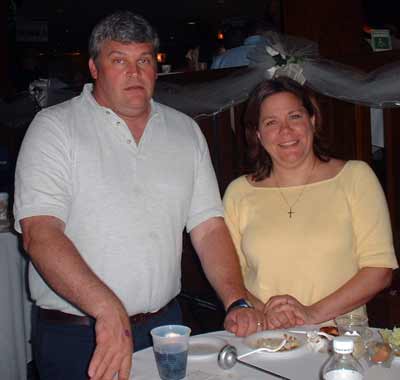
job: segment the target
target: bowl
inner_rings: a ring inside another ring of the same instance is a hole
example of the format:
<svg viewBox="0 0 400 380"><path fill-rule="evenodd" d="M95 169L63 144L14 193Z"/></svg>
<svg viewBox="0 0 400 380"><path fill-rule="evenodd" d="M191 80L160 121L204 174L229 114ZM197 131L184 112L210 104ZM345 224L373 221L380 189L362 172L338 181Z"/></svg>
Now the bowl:
<svg viewBox="0 0 400 380"><path fill-rule="evenodd" d="M396 359L400 358L400 328L396 327L392 329L394 330L386 329L381 329L379 330L380 334L382 337L384 342L389 344L392 349L394 356Z"/></svg>
<svg viewBox="0 0 400 380"><path fill-rule="evenodd" d="M367 360L370 366L373 365L380 365L385 367L390 368L393 357L393 353L391 348L389 344L378 340L372 340L366 345L367 355Z"/></svg>

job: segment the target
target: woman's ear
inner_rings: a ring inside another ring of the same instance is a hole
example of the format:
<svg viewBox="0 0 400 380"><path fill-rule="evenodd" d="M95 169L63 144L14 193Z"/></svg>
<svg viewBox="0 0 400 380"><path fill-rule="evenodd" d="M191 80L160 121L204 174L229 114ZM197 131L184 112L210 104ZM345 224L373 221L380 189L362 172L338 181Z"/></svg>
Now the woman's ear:
<svg viewBox="0 0 400 380"><path fill-rule="evenodd" d="M313 116L311 116L310 120L311 122L312 130L315 134L315 127L316 117L314 114Z"/></svg>

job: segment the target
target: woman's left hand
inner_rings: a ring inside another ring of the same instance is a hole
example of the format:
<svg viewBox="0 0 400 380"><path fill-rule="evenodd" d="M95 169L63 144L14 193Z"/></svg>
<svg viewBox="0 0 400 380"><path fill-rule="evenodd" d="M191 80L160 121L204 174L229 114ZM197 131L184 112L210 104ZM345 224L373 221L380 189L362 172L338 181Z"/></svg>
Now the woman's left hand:
<svg viewBox="0 0 400 380"><path fill-rule="evenodd" d="M312 306L306 306L300 303L294 296L287 295L272 296L265 305L264 310L266 317L267 328L271 329L288 328L301 325L317 323L317 319Z"/></svg>

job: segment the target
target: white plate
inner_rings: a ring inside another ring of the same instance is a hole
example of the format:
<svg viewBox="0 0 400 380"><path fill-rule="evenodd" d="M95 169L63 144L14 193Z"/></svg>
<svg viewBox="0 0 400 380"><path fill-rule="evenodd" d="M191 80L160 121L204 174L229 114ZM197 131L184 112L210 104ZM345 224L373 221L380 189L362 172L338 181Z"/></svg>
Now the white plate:
<svg viewBox="0 0 400 380"><path fill-rule="evenodd" d="M301 355L307 352L307 337L303 334L289 333L284 330L267 330L269 331L264 331L253 334L244 339L243 343L248 347L252 349L256 349L259 348L258 342L260 339L273 338L284 339L284 334L295 337L299 343L299 347L287 351L269 352L260 352L259 355L264 355L269 358L284 358L294 356Z"/></svg>
<svg viewBox="0 0 400 380"><path fill-rule="evenodd" d="M223 346L224 346L228 343L224 340L216 337L194 336L190 338L188 352L189 358L198 359L208 359L216 357Z"/></svg>

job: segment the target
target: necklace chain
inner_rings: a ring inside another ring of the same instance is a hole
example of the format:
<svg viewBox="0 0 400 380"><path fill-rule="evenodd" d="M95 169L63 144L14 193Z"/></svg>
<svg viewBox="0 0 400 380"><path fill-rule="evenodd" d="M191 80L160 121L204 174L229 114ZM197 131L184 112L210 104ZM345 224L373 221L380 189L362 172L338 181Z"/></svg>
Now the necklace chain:
<svg viewBox="0 0 400 380"><path fill-rule="evenodd" d="M281 197L288 207L289 208L288 212L289 218L292 218L292 215L296 212L292 211L292 210L294 206L298 203L304 193L305 189L308 184L313 172L316 165L316 160L315 158L313 165L304 185L302 187L297 197L294 202L290 204L282 191L281 186L280 186L275 174L273 172L273 177L275 184L278 189L279 193Z"/></svg>

